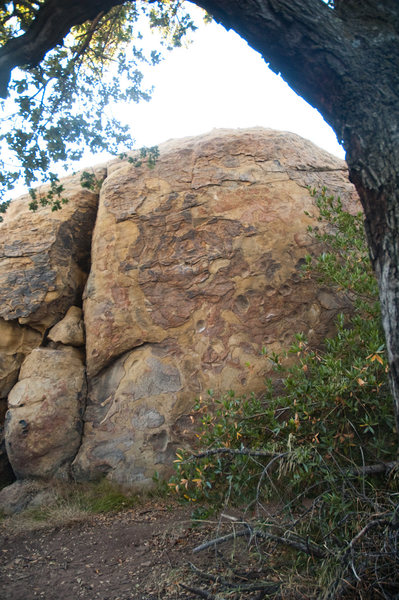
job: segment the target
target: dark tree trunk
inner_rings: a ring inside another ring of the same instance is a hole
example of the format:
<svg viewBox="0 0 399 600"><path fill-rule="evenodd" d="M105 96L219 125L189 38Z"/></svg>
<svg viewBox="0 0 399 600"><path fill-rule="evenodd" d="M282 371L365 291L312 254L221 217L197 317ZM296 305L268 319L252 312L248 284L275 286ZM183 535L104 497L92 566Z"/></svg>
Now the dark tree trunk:
<svg viewBox="0 0 399 600"><path fill-rule="evenodd" d="M369 247L379 286L398 433L399 429L399 118L399 0L335 0L335 9L330 8L321 0L195 0L196 4L204 8L227 28L232 28L263 56L273 70L280 73L292 88L319 111L333 128L346 150L350 176L358 191L364 208ZM34 65L40 61L47 50L59 42L71 26L93 18L99 12L120 4L122 0L47 0L28 32L5 45L0 51L0 95L6 89L11 68L27 62Z"/></svg>
<svg viewBox="0 0 399 600"><path fill-rule="evenodd" d="M23 35L11 39L0 51L0 97L6 97L11 71L14 67L26 65L37 66L47 52L61 42L70 30L72 26L80 24L90 19L94 19L100 11L109 11L114 5L121 4L122 0L117 1L113 0L47 0L38 12L37 16L29 30Z"/></svg>

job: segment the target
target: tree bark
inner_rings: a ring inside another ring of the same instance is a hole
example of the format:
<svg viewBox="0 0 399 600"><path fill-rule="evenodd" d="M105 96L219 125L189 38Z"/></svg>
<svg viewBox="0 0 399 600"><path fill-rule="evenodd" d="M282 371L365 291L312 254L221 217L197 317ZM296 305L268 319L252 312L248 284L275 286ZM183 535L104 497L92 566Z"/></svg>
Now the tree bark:
<svg viewBox="0 0 399 600"><path fill-rule="evenodd" d="M365 222L371 256L379 285L383 322L389 359L391 385L394 398L397 430L399 436L399 64L399 0L335 0L335 9L330 8L321 0L195 0L195 4L205 9L228 29L232 28L268 61L274 71L281 74L292 88L319 111L333 128L346 151L350 177L357 189L365 212ZM6 44L0 51L0 94L4 94L12 67L24 64L37 65L48 50L61 41L71 26L95 17L97 13L119 4L120 0L46 0L28 32Z"/></svg>
<svg viewBox="0 0 399 600"><path fill-rule="evenodd" d="M39 10L37 16L28 30L22 35L12 39L0 49L0 97L6 97L12 69L22 65L37 66L49 50L60 44L73 26L95 18L101 11L109 11L114 5L121 4L123 0L47 0Z"/></svg>

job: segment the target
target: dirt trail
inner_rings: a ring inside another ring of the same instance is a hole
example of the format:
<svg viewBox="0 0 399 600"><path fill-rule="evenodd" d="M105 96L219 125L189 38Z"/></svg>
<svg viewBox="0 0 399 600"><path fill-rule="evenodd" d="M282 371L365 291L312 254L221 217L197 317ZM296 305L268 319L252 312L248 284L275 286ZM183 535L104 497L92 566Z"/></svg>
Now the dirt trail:
<svg viewBox="0 0 399 600"><path fill-rule="evenodd" d="M204 529L192 529L188 510L175 505L172 510L165 504L152 504L115 514L90 516L88 520L61 527L21 533L9 533L4 526L0 529L0 600L30 600L38 597L47 600L75 600L79 599L128 600L182 599L192 597L178 586L179 582L184 580L192 548L205 537Z"/></svg>

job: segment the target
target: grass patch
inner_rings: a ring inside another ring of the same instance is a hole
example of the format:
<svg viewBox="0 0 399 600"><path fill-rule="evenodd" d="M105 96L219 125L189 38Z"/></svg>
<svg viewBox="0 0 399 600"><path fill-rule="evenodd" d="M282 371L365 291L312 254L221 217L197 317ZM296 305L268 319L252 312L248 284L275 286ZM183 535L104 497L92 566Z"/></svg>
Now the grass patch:
<svg viewBox="0 0 399 600"><path fill-rule="evenodd" d="M15 532L30 531L43 528L51 528L63 526L76 522L87 520L91 515L118 512L136 507L147 500L147 496L143 494L131 493L124 490L119 486L104 479L98 482L79 484L54 481L43 486L47 493L45 501L37 506L31 506L17 514L7 517L4 512L0 513L1 524L9 532Z"/></svg>

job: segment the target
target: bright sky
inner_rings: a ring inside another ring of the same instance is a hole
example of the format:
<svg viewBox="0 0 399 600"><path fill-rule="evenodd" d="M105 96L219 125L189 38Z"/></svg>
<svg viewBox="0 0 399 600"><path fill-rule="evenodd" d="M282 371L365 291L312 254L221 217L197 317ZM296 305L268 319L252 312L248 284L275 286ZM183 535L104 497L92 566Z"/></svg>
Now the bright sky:
<svg viewBox="0 0 399 600"><path fill-rule="evenodd" d="M192 35L193 43L187 48L174 49L161 64L148 70L147 83L155 87L152 100L148 103L127 106L124 115L130 125L138 147L156 145L168 139L200 134L219 127L237 128L260 126L295 132L343 159L344 152L331 128L327 125L319 113L293 92L283 80L272 72L258 53L249 47L247 43L236 34L213 22L208 25L202 24L202 13L196 6L189 12L199 17L195 20L201 27Z"/></svg>
<svg viewBox="0 0 399 600"><path fill-rule="evenodd" d="M178 48L165 55L165 60L155 67L138 66L145 74L145 87L154 86L152 100L147 103L119 105L115 111L118 118L130 125L132 134L136 141L136 147L157 145L169 139L202 134L216 128L242 128L258 126L294 132L310 140L331 153L344 159L345 154L334 133L318 112L293 92L285 82L271 71L259 54L249 47L247 43L232 31L228 32L214 22L206 25L203 21L203 11L191 4L190 13L198 26L198 30L191 34L192 42L185 48ZM110 155L105 153L93 155L86 152L82 160L73 164L73 171L92 166L108 159ZM150 49L157 47L157 39L151 39L151 33L144 32L143 44ZM21 183L12 191L12 198L26 191ZM66 172L60 167L60 177Z"/></svg>

